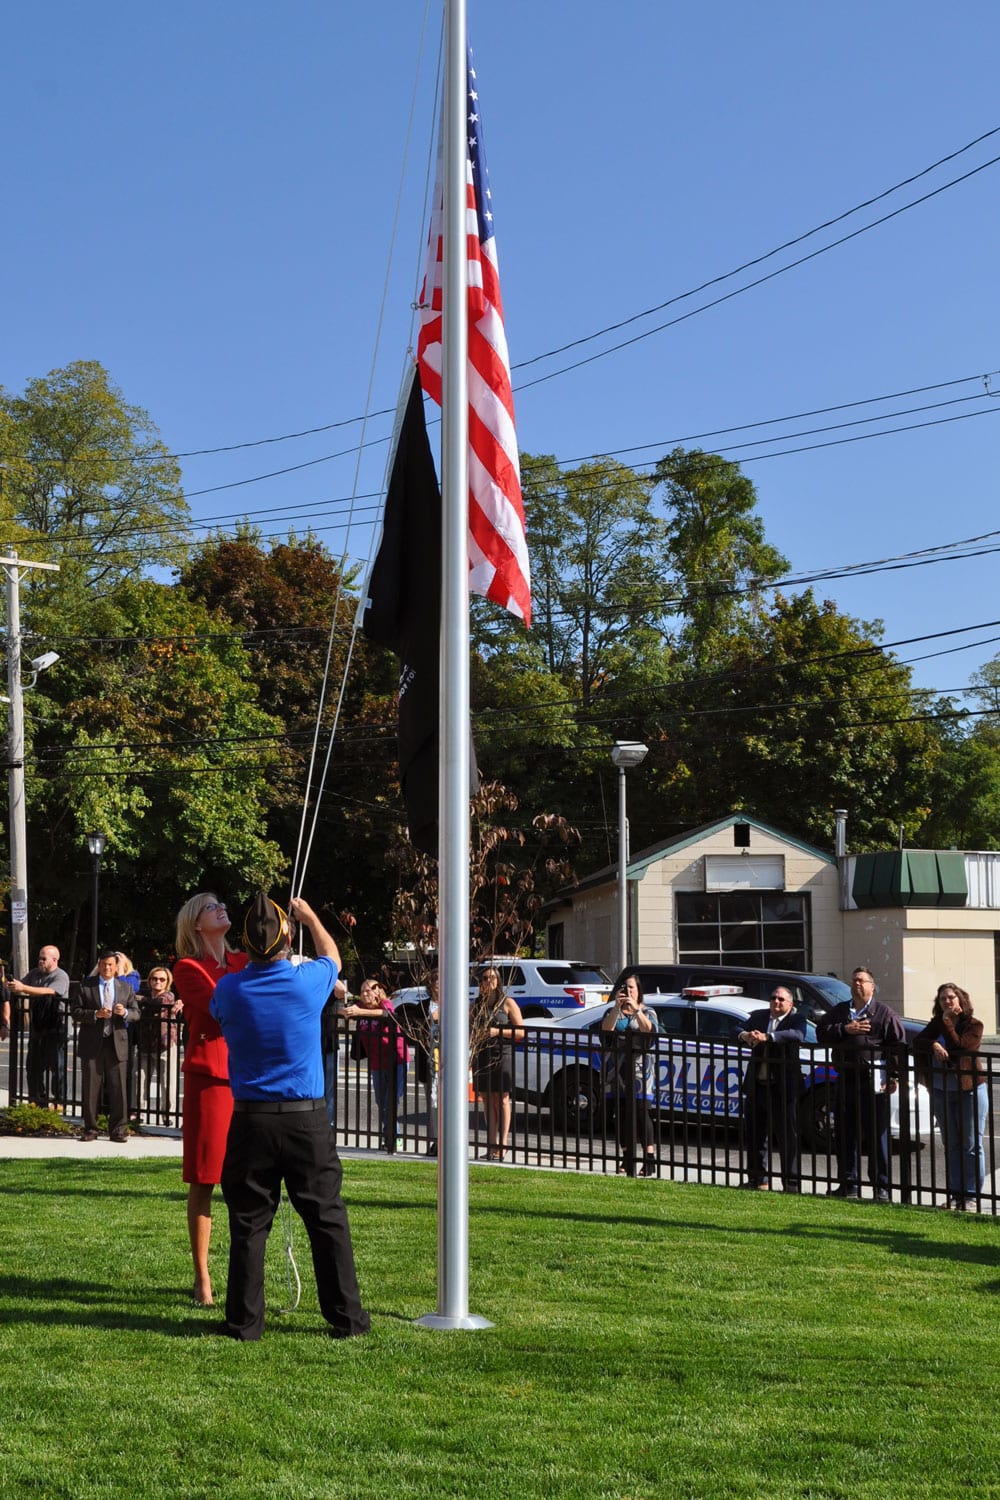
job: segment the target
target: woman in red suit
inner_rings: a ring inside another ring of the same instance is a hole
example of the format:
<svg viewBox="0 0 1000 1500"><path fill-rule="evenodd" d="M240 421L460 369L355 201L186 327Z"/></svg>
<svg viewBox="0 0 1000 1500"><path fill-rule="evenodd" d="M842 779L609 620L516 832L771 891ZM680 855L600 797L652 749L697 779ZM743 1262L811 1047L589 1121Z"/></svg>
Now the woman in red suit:
<svg viewBox="0 0 1000 1500"><path fill-rule="evenodd" d="M225 939L231 925L225 905L210 892L192 896L178 913L175 949L178 958L173 967L175 992L182 1003L187 1032L184 1064L183 1141L183 1181L189 1185L187 1215L194 1270L193 1300L200 1305L214 1304L208 1261L211 1233L211 1203L214 1186L220 1182L232 1107L226 1044L218 1026L209 1013L209 1005L217 980L227 973L239 971L248 963L246 954L233 951Z"/></svg>

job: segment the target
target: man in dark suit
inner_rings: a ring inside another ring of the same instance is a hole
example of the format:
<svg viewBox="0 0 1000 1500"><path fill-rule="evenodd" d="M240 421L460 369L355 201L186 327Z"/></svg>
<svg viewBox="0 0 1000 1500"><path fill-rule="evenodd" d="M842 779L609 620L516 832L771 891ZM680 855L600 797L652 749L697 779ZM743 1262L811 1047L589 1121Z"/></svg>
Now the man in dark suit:
<svg viewBox="0 0 1000 1500"><path fill-rule="evenodd" d="M128 1025L138 1023L140 1013L135 991L126 981L117 977L117 953L108 949L99 956L97 974L83 980L73 1016L78 1025L77 1054L81 1062L82 1080L83 1129L78 1138L85 1142L97 1139L97 1108L102 1081L106 1090L110 1139L118 1144L128 1140L126 1077L128 1050Z"/></svg>
<svg viewBox="0 0 1000 1500"><path fill-rule="evenodd" d="M891 1096L898 1089L906 1038L902 1022L891 1008L875 999L876 983L869 968L860 965L851 976L851 999L838 1004L817 1022L817 1040L831 1046L832 1061L837 1071L836 1100L836 1135L839 1181L828 1196L857 1200L860 1195L860 1154L867 1151L869 1176L876 1202L889 1203L891 1182L890 1119Z"/></svg>
<svg viewBox="0 0 1000 1500"><path fill-rule="evenodd" d="M802 1085L798 1050L805 1040L804 1024L794 1009L793 996L787 988L779 985L772 992L769 1009L752 1012L739 1039L753 1049L743 1079L747 1133L747 1188L766 1190L769 1186L769 1142L776 1144L781 1156L783 1191L800 1193L800 1174L798 1128L798 1101Z"/></svg>

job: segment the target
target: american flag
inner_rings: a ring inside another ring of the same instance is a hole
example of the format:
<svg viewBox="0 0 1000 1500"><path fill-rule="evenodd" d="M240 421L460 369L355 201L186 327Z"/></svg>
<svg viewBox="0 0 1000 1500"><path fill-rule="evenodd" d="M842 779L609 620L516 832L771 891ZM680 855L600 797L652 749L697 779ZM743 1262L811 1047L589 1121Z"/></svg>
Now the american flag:
<svg viewBox="0 0 1000 1500"><path fill-rule="evenodd" d="M470 589L504 606L531 626L530 577L507 344L504 326L488 174L482 139L475 71L470 48L467 58L467 227ZM443 181L440 156L421 305L418 362L423 390L440 405L442 400L442 251Z"/></svg>

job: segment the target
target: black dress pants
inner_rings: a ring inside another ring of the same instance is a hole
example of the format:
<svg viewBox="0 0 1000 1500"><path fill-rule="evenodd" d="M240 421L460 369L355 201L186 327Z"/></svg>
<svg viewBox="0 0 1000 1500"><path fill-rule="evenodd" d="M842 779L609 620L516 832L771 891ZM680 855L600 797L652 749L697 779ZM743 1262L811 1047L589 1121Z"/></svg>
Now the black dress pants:
<svg viewBox="0 0 1000 1500"><path fill-rule="evenodd" d="M779 1077L773 1085L752 1082L746 1097L747 1149L747 1176L752 1184L763 1184L769 1182L773 1166L772 1158L774 1149L780 1152L782 1184L786 1191L797 1192L800 1186L800 1166L797 1101L795 1094L786 1094L784 1077ZM798 1064L796 1060L795 1071L798 1076Z"/></svg>
<svg viewBox="0 0 1000 1500"><path fill-rule="evenodd" d="M229 1131L220 1187L228 1208L231 1240L226 1305L226 1331L239 1340L260 1340L264 1325L264 1264L267 1239L279 1204L282 1180L292 1204L304 1222L309 1237L321 1311L335 1336L348 1337L368 1332L370 1317L361 1304L347 1214L341 1195L342 1171L325 1107L321 1102L314 1110L283 1113L235 1111Z"/></svg>
<svg viewBox="0 0 1000 1500"><path fill-rule="evenodd" d="M122 1130L127 1126L126 1093L126 1059L118 1056L114 1035L102 1036L97 1057L81 1059L82 1087L82 1109L84 1128L89 1131L96 1129L103 1085L110 1133Z"/></svg>

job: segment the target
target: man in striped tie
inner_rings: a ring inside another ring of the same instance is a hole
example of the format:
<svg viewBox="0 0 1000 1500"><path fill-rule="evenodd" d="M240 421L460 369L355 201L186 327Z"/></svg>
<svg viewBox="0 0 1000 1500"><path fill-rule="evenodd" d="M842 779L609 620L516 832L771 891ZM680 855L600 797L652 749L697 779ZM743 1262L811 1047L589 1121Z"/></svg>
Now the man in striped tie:
<svg viewBox="0 0 1000 1500"><path fill-rule="evenodd" d="M97 1139L97 1112L102 1083L106 1095L110 1140L118 1144L128 1140L126 1077L128 1050L128 1025L138 1023L140 1013L135 992L128 983L117 977L117 953L111 949L100 953L96 973L83 980L72 1018L78 1024L77 1053L81 1063L82 1079L83 1129L77 1138L87 1143Z"/></svg>

